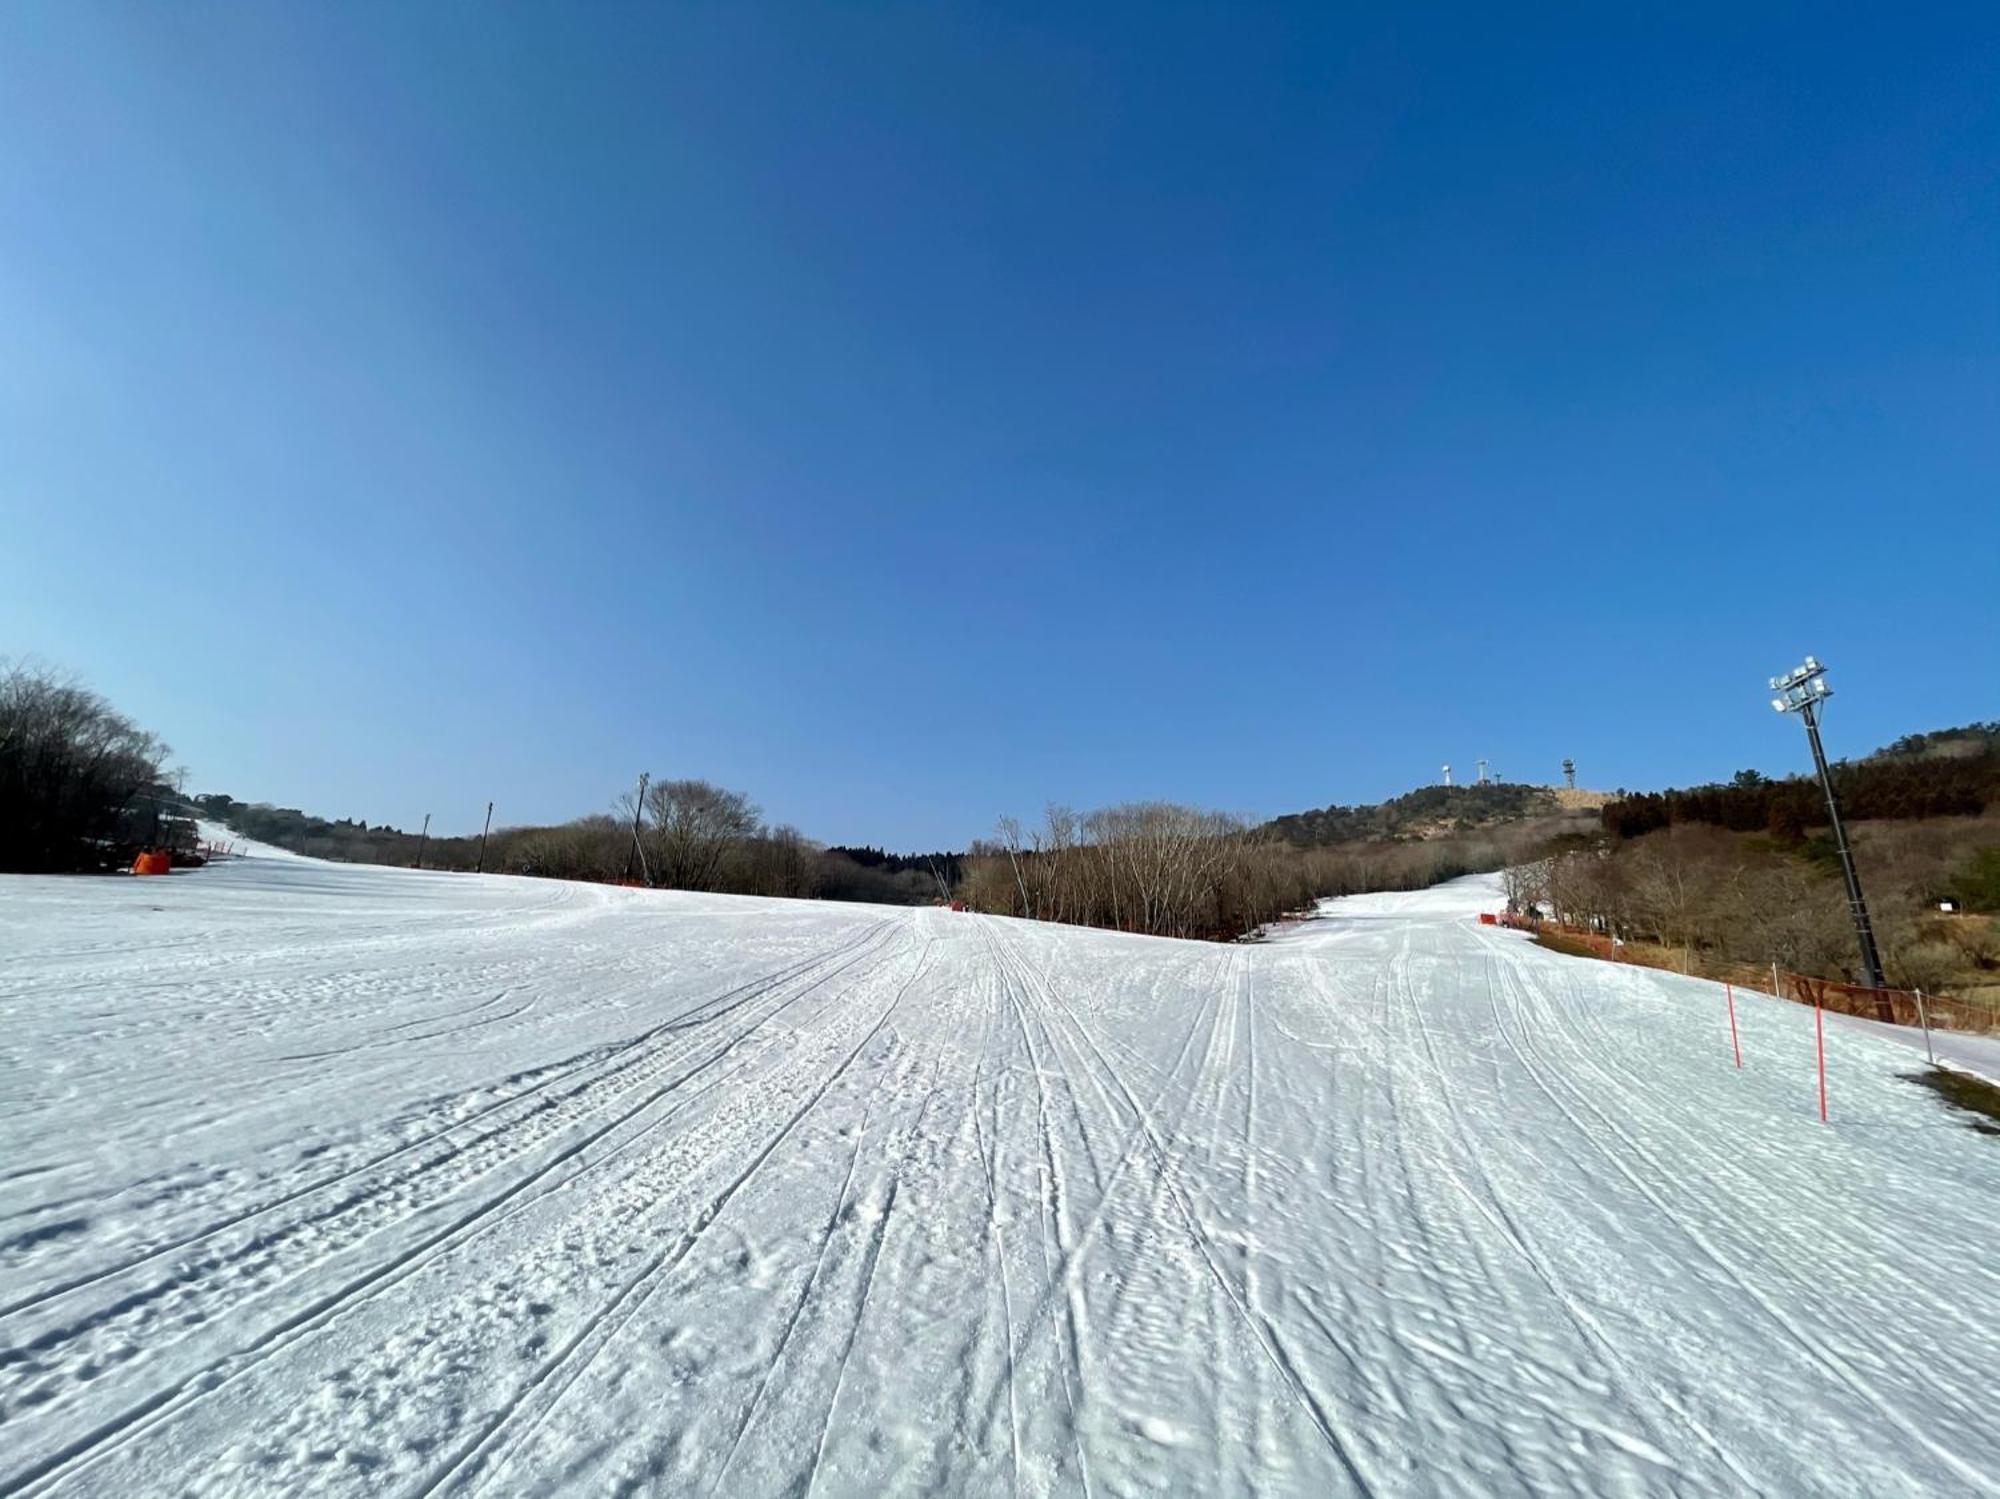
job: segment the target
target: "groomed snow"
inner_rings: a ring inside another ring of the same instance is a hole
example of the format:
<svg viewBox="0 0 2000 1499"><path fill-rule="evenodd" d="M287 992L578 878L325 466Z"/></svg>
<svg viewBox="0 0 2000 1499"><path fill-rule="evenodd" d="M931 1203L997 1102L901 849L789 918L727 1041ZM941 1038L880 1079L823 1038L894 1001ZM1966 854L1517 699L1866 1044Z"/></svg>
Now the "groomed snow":
<svg viewBox="0 0 2000 1499"><path fill-rule="evenodd" d="M946 913L667 894L249 857L162 879L0 879L0 1492L91 1494L1612 1494L1931 1495L1999 1492L2000 1146L1905 1080L1910 1052L1862 1030L1830 1030L1832 1124L1816 1118L1810 1013L1757 995L1738 998L1746 1068L1732 1068L1720 989L1694 980L1560 957L1471 918L1498 898L1490 880L1345 902L1274 943L1229 949Z"/></svg>

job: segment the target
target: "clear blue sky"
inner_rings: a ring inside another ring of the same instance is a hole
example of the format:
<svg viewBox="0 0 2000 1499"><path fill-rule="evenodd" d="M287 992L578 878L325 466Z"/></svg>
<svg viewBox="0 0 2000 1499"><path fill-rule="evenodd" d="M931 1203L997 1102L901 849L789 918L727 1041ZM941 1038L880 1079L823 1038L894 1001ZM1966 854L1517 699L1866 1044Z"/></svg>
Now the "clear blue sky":
<svg viewBox="0 0 2000 1499"><path fill-rule="evenodd" d="M1802 736L1768 709L1763 679L1811 650L1834 664L1836 753L2000 709L2000 8L1686 6L1499 19L1494 7L990 6L44 5L0 8L0 647L69 666L173 744L195 787L399 824L547 820L602 808L641 769L721 780L822 839L959 846L1004 812L1165 796L1261 814L1388 795L1483 754L1511 778L1646 786L1799 766Z"/></svg>

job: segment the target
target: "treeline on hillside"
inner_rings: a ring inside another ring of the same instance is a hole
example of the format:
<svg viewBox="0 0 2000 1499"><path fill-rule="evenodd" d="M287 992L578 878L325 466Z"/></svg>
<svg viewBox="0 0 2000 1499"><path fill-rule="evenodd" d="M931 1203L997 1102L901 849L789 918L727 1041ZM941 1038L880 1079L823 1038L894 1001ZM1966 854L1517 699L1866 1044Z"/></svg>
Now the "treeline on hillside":
<svg viewBox="0 0 2000 1499"><path fill-rule="evenodd" d="M918 904L950 897L963 878L963 855L944 851L907 855L892 854L874 846L834 846L824 849L825 877L821 892L829 898L903 904Z"/></svg>
<svg viewBox="0 0 2000 1499"><path fill-rule="evenodd" d="M1051 805L1039 827L1025 831L1014 819L1002 819L996 840L976 843L966 858L961 894L975 910L1173 937L1229 939L1325 897L1371 890L1420 888L1465 874L1497 869L1523 851L1522 835L1299 848L1229 815L1161 801L1120 805L1085 813Z"/></svg>
<svg viewBox="0 0 2000 1499"><path fill-rule="evenodd" d="M1687 823L1630 838L1556 850L1507 871L1508 895L1517 909L1541 908L1573 924L1671 949L1687 972L1715 965L1776 963L1789 971L1858 979L1858 949L1831 839L1810 839L1795 845L1710 825ZM1888 980L1894 986L1973 996L2000 983L2000 926L1985 913L2000 912L2000 817L1860 822L1850 830ZM1947 899L1959 910L1948 916L1938 908Z"/></svg>
<svg viewBox="0 0 2000 1499"><path fill-rule="evenodd" d="M610 881L630 880L649 887L753 895L804 897L820 894L820 851L794 827L765 825L758 807L744 794L697 779L651 781L642 805L625 796L616 816L587 817L555 828L510 829L506 844L488 860L488 869L549 877Z"/></svg>
<svg viewBox="0 0 2000 1499"><path fill-rule="evenodd" d="M364 820L330 819L264 803L244 803L226 794L210 793L193 796L189 802L201 816L225 825L245 837L310 856L348 862L412 865L424 840L387 824L371 825ZM427 840L426 854L469 841L434 837Z"/></svg>
<svg viewBox="0 0 2000 1499"><path fill-rule="evenodd" d="M1976 724L1964 728L1910 736L1863 760L1838 762L1831 771L1845 818L1851 821L1916 819L1975 815L2000 797L2000 724ZM1773 780L1746 769L1728 783L1622 795L1601 809L1602 827L1616 838L1630 839L1677 824L1701 823L1739 832L1762 832L1793 843L1828 819L1817 777L1799 775Z"/></svg>
<svg viewBox="0 0 2000 1499"><path fill-rule="evenodd" d="M1858 954L1822 788L1815 776L1799 775L1773 780L1746 769L1724 784L1619 796L1599 812L1606 839L1555 849L1513 877L1521 903L1537 900L1576 923L1669 948L1687 970L1776 962L1795 971L1858 980ZM2000 929L1989 917L2000 896L2000 822L1984 813L2000 802L2000 723L1982 723L1905 737L1865 758L1831 767L1889 981L1896 986L2000 999Z"/></svg>
<svg viewBox="0 0 2000 1499"><path fill-rule="evenodd" d="M1512 783L1477 783L1465 786L1428 785L1377 804L1351 806L1335 805L1274 818L1259 829L1274 840L1305 848L1360 842L1389 841L1412 837L1435 836L1441 826L1467 833L1490 823L1553 813L1558 799L1546 788Z"/></svg>
<svg viewBox="0 0 2000 1499"><path fill-rule="evenodd" d="M169 815L176 796L165 783L166 746L74 680L47 669L20 663L0 663L0 872L70 872L126 867L143 847L191 845L193 826Z"/></svg>
<svg viewBox="0 0 2000 1499"><path fill-rule="evenodd" d="M294 809L242 802L218 793L193 798L198 811L246 837L323 859L452 870L496 872L730 893L912 904L940 898L934 867L954 882L959 872L958 855L897 856L872 848L824 849L790 826L769 826L747 795L700 780L652 781L637 821L629 792L614 813L588 816L557 825L497 828L486 842L482 861L479 836L430 837L360 820L319 818Z"/></svg>

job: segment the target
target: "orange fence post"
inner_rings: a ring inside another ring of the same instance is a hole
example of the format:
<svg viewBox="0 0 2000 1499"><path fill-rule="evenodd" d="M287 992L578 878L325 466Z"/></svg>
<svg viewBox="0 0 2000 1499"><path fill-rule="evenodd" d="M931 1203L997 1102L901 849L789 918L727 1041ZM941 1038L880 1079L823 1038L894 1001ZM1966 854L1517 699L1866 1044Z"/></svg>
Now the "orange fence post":
<svg viewBox="0 0 2000 1499"><path fill-rule="evenodd" d="M1725 981L1725 989L1733 1054L1736 1068L1740 1071L1742 1064L1737 1025L1733 1002L1733 986Z"/></svg>
<svg viewBox="0 0 2000 1499"><path fill-rule="evenodd" d="M1819 1110L1822 1121L1826 1123L1828 1115L1826 1091L1822 1007L1816 1002L1815 1007L1815 1022L1818 1081Z"/></svg>

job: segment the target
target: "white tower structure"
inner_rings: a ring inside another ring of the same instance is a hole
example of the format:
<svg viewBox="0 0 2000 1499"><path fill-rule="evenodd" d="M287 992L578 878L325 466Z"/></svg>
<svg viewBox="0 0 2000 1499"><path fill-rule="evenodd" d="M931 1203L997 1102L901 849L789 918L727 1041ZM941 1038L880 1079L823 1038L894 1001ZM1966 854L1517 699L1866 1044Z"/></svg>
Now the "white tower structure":
<svg viewBox="0 0 2000 1499"><path fill-rule="evenodd" d="M1443 786L1450 787L1452 784L1452 777L1451 766L1447 763L1442 767L1443 781Z"/></svg>

